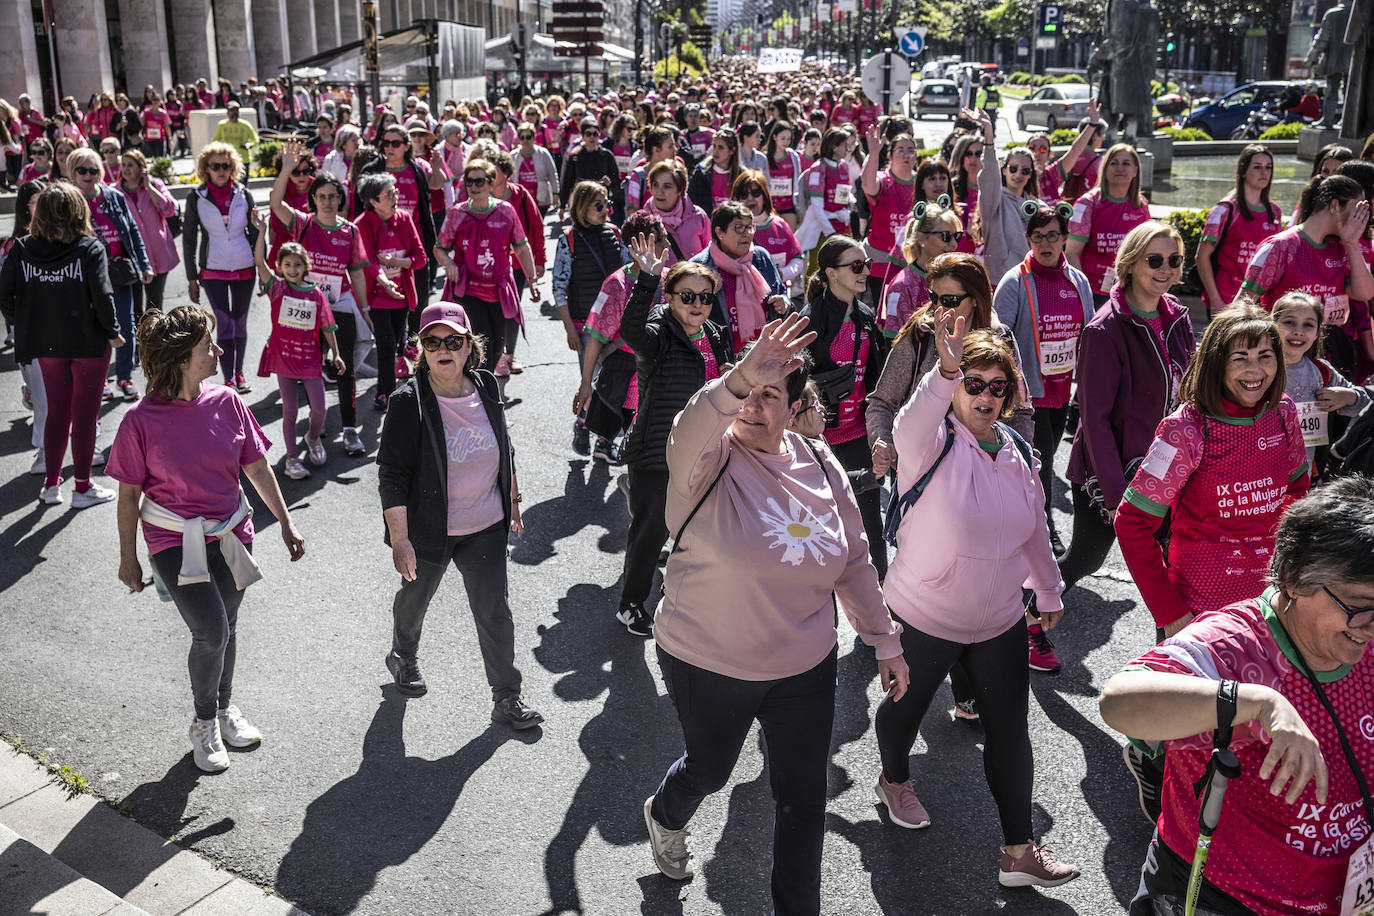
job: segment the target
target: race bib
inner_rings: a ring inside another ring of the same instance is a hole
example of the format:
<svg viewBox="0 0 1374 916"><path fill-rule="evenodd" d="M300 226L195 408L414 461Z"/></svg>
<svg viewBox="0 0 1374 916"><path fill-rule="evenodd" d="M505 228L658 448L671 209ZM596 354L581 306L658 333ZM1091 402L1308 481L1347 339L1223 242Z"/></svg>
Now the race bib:
<svg viewBox="0 0 1374 916"><path fill-rule="evenodd" d="M614 157L618 168L622 174L627 173L630 169L632 161L632 155L618 155Z"/></svg>
<svg viewBox="0 0 1374 916"><path fill-rule="evenodd" d="M851 205L854 201L853 186L848 184L838 184L835 189L835 200L838 205Z"/></svg>
<svg viewBox="0 0 1374 916"><path fill-rule="evenodd" d="M1374 836L1371 836L1354 852L1349 861L1340 912L1342 916L1374 916Z"/></svg>
<svg viewBox="0 0 1374 916"><path fill-rule="evenodd" d="M1076 340L1071 339L1060 341L1042 341L1040 345L1040 367L1042 375L1054 375L1072 372L1076 364Z"/></svg>
<svg viewBox="0 0 1374 916"><path fill-rule="evenodd" d="M1296 404L1305 446L1310 447L1323 446L1329 444L1328 422L1329 418L1328 412L1320 408L1316 402L1301 402Z"/></svg>
<svg viewBox="0 0 1374 916"><path fill-rule="evenodd" d="M289 296L283 298L278 317L278 324L283 327L301 330L312 331L316 329L317 320L316 313L316 299L303 299Z"/></svg>
<svg viewBox="0 0 1374 916"><path fill-rule="evenodd" d="M1111 289L1117 283L1117 275L1114 266L1107 266L1100 288L1101 292L1110 294Z"/></svg>
<svg viewBox="0 0 1374 916"><path fill-rule="evenodd" d="M690 148L693 155L699 158L703 156L706 151L706 147L704 143L692 143Z"/></svg>
<svg viewBox="0 0 1374 916"><path fill-rule="evenodd" d="M769 178L768 187L770 195L774 197L788 197L792 195L792 182L790 178L786 177L779 178Z"/></svg>
<svg viewBox="0 0 1374 916"><path fill-rule="evenodd" d="M783 267L787 260L787 256L786 252L776 252L770 253L770 257L778 267Z"/></svg>
<svg viewBox="0 0 1374 916"><path fill-rule="evenodd" d="M331 305L336 304L340 296L341 280L342 278L313 271L307 274L307 280L315 285L324 292L327 300Z"/></svg>
<svg viewBox="0 0 1374 916"><path fill-rule="evenodd" d="M407 256L406 250L392 249L380 251L382 256L389 258L403 258ZM400 276L402 268L383 267L383 273L387 278L394 279Z"/></svg>
<svg viewBox="0 0 1374 916"><path fill-rule="evenodd" d="M1344 325L1348 319L1350 312L1348 296L1343 294L1325 296L1324 303L1324 315L1323 319L1326 324L1335 326Z"/></svg>
<svg viewBox="0 0 1374 916"><path fill-rule="evenodd" d="M145 133L146 138L150 140L160 140L162 137L162 131L161 127L150 123L146 128Z"/></svg>

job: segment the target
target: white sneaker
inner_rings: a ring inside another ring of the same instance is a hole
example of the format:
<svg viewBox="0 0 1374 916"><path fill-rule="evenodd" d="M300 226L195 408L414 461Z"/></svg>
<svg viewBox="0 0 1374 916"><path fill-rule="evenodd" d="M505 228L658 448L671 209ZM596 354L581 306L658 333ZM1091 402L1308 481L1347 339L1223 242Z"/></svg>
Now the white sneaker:
<svg viewBox="0 0 1374 916"><path fill-rule="evenodd" d="M29 473L35 476L42 476L46 474L46 459L45 450L41 448L37 450L33 463L32 462Z"/></svg>
<svg viewBox="0 0 1374 916"><path fill-rule="evenodd" d="M40 491L39 499L41 503L48 505L60 505L65 501L59 484L45 487Z"/></svg>
<svg viewBox="0 0 1374 916"><path fill-rule="evenodd" d="M189 736L192 746L193 759L197 767L204 772L221 772L229 767L229 758L221 738L219 726L217 719L198 719L194 719L189 730Z"/></svg>
<svg viewBox="0 0 1374 916"><path fill-rule="evenodd" d="M106 464L107 458L105 454L99 449L94 449L92 456L92 467L101 467Z"/></svg>
<svg viewBox="0 0 1374 916"><path fill-rule="evenodd" d="M217 717L220 733L224 742L228 745L238 748L250 747L261 742L262 738L261 732L245 719L235 704L218 710Z"/></svg>
<svg viewBox="0 0 1374 916"><path fill-rule="evenodd" d="M299 458L291 458L286 461L284 471L285 475L290 478L296 480L305 479L311 476L309 471Z"/></svg>
<svg viewBox="0 0 1374 916"><path fill-rule="evenodd" d="M327 457L322 440L318 438L312 439L307 436L305 442L307 450L308 458L311 464L317 467L321 467L326 463Z"/></svg>
<svg viewBox="0 0 1374 916"><path fill-rule="evenodd" d="M80 491L74 492L72 499L72 508L81 509L87 508L114 500L117 495L115 491L102 486L92 481L90 487L84 492Z"/></svg>
<svg viewBox="0 0 1374 916"><path fill-rule="evenodd" d="M345 454L349 456L360 456L365 454L365 448L358 432L355 427L345 427L342 435Z"/></svg>

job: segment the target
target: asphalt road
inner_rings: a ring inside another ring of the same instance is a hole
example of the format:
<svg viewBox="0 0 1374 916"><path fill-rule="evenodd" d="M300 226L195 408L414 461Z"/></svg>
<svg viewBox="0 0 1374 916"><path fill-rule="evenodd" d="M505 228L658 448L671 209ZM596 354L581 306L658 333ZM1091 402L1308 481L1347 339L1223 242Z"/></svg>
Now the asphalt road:
<svg viewBox="0 0 1374 916"><path fill-rule="evenodd" d="M527 370L509 383L511 429L519 456L527 532L511 542L510 589L527 698L548 717L544 729L520 736L490 724L488 696L461 582L452 572L434 602L421 649L429 696L409 702L397 695L381 662L390 642L389 604L399 582L384 545L373 458L380 419L365 388L359 399L368 458L343 458L332 389L326 468L282 486L307 545L306 558L290 565L273 519L259 507L258 555L267 579L251 589L242 607L235 700L267 736L259 750L234 754L227 773L203 776L192 765L185 731L191 711L185 661L189 634L172 607L119 585L114 505L79 512L37 503L41 480L26 473L33 455L12 350L0 355L0 731L86 774L94 790L142 823L317 914L754 914L767 912L771 809L764 756L751 736L728 787L703 805L695 821L698 875L679 885L656 874L640 808L682 746L650 642L631 637L613 620L628 516L612 469L570 451L575 364L556 319L527 302L529 336L518 352ZM1074 591L1056 641L1066 666L1057 678L1032 674L1031 732L1036 757L1034 829L1062 858L1081 864L1083 878L1053 890L1005 890L996 883L999 829L980 769L980 732L950 720L947 688L935 701L915 750L913 774L934 824L920 832L895 828L876 812L872 790L879 762L870 719L879 697L873 653L842 629L823 886L826 914L1101 914L1122 912L1134 889L1149 830L1119 755L1121 739L1102 724L1094 701L1104 680L1152 640L1152 627L1116 551L1102 573ZM274 441L281 441L276 385L258 378L248 401ZM250 330L251 366L268 327L266 300L256 301ZM124 407L104 410L99 445L107 449ZM178 275L169 286L171 301L184 302L185 282ZM284 454L278 445L269 456L280 474Z"/></svg>

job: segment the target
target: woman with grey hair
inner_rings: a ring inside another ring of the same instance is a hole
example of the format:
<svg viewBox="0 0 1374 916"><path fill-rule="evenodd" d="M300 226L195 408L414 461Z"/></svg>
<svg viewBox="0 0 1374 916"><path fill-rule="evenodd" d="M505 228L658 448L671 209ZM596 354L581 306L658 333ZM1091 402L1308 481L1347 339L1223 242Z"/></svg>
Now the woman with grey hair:
<svg viewBox="0 0 1374 916"><path fill-rule="evenodd" d="M1268 589L1259 597L1199 615L1180 632L1139 657L1109 681L1099 701L1104 720L1147 754L1166 750L1163 804L1130 913L1135 916L1183 913L1191 857L1199 837L1199 801L1193 790L1200 777L1208 777L1214 748L1231 748L1241 765L1225 793L1219 819L1227 841L1211 845L1198 900L1198 913L1340 913L1348 866L1364 850L1374 812L1367 781L1374 776L1374 667L1367 650L1374 626L1374 480L1355 475L1324 486L1291 505L1278 527Z"/></svg>

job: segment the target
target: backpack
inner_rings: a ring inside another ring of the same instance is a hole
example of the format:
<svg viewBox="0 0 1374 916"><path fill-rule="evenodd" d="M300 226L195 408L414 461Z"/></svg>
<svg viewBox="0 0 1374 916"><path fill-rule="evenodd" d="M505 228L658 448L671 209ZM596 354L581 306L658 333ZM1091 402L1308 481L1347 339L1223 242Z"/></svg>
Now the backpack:
<svg viewBox="0 0 1374 916"><path fill-rule="evenodd" d="M1090 188L1086 174L1091 165L1101 159L1101 155L1093 154L1086 157L1080 156L1079 160L1066 178L1061 191L1061 199L1071 204L1088 191Z"/></svg>
<svg viewBox="0 0 1374 916"><path fill-rule="evenodd" d="M947 415L945 419L946 437L942 450L928 470L905 493L899 494L894 487L888 506L883 534L884 541L895 547L897 533L902 517L920 498L938 468L952 448L955 437L953 421ZM1031 447L1022 436L1009 426L999 421L994 425L1009 438L1021 454L1028 467L1032 466Z"/></svg>

